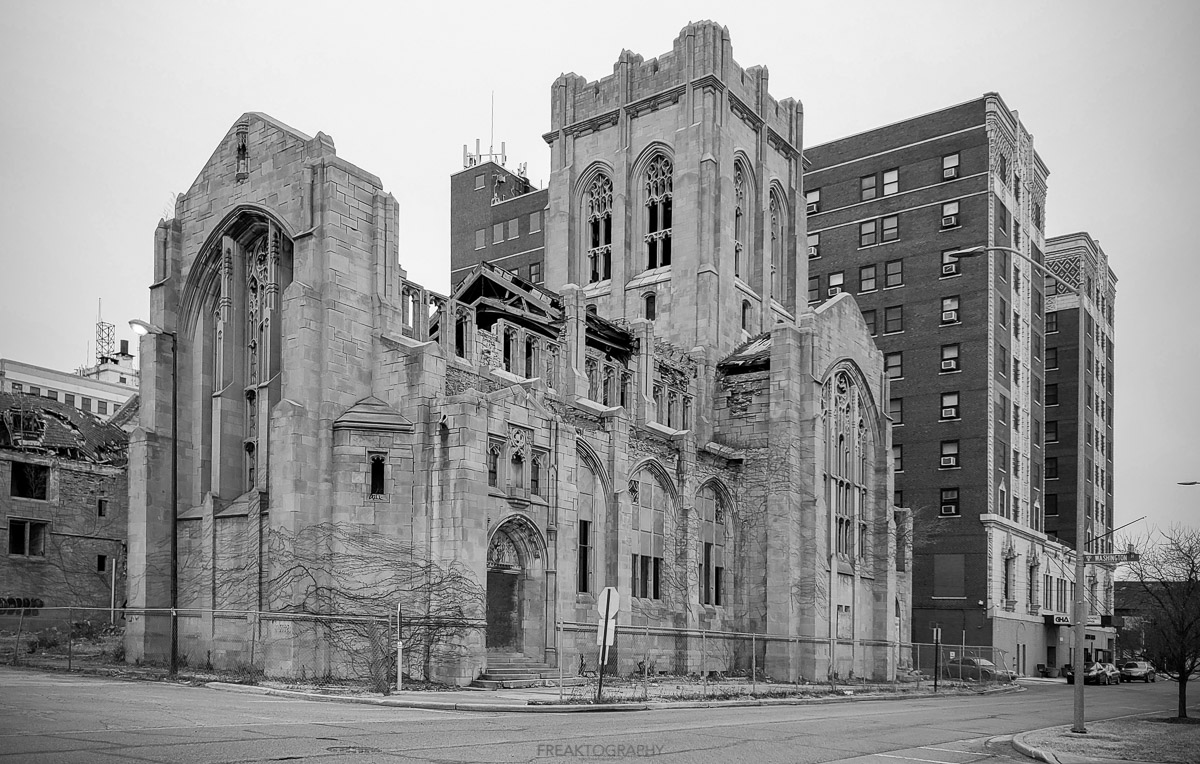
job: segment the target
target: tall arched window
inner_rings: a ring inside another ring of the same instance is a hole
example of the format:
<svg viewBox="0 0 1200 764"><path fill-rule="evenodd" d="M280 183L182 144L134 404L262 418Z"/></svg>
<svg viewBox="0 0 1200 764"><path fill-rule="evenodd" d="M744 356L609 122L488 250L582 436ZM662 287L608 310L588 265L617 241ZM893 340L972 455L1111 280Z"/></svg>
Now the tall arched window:
<svg viewBox="0 0 1200 764"><path fill-rule="evenodd" d="M662 599L664 575L664 538L668 530L668 510L673 510L673 503L670 493L657 474L649 468L641 468L629 482L629 494L631 501L631 526L633 542L632 567L632 596L657 600Z"/></svg>
<svg viewBox="0 0 1200 764"><path fill-rule="evenodd" d="M867 406L862 392L849 371L839 368L825 384L823 394L826 452L825 458L826 498L833 527L833 551L841 558L849 560L865 558L869 542L867 507L867 477L871 467L869 459L869 436L865 418Z"/></svg>
<svg viewBox="0 0 1200 764"><path fill-rule="evenodd" d="M735 165L734 185L735 199L734 251L734 276L745 279L744 266L744 260L747 256L746 249L746 189L745 174L740 162Z"/></svg>
<svg viewBox="0 0 1200 764"><path fill-rule="evenodd" d="M576 508L577 512L576 567L577 593L593 593L598 590L596 574L602 561L596 558L603 555L603 546L598 543L604 515L603 485L596 472L580 453L576 474L575 485L577 493Z"/></svg>
<svg viewBox="0 0 1200 764"><path fill-rule="evenodd" d="M658 155L647 166L644 184L646 211L646 231L644 235L647 259L647 270L671 264L672 206L673 169L671 160L666 156Z"/></svg>
<svg viewBox="0 0 1200 764"><path fill-rule="evenodd" d="M788 282L788 275L786 271L785 253L786 235L786 212L781 201L776 194L772 193L770 197L769 213L770 217L771 290L771 297L781 304L785 303L785 286Z"/></svg>
<svg viewBox="0 0 1200 764"><path fill-rule="evenodd" d="M609 177L601 174L594 179L588 189L586 199L586 212L588 223L588 245L587 254L589 283L594 283L611 278L611 261L613 186Z"/></svg>
<svg viewBox="0 0 1200 764"><path fill-rule="evenodd" d="M699 600L701 604L720 606L725 604L726 568L726 556L728 532L728 510L723 497L710 482L701 489L696 498L696 513L700 546L698 550Z"/></svg>
<svg viewBox="0 0 1200 764"><path fill-rule="evenodd" d="M653 293L649 293L644 296L644 317L648 320L653 321L656 317L656 295Z"/></svg>
<svg viewBox="0 0 1200 764"><path fill-rule="evenodd" d="M753 309L750 302L743 299L741 309L741 327L743 331L750 331L753 313Z"/></svg>

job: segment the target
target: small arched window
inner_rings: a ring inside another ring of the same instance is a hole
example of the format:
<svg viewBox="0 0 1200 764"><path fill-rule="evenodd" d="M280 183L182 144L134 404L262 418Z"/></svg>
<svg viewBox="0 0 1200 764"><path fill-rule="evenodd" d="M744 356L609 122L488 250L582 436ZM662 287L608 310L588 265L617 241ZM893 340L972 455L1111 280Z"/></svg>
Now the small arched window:
<svg viewBox="0 0 1200 764"><path fill-rule="evenodd" d="M656 317L656 296L653 292L644 296L644 317L648 320L654 321Z"/></svg>
<svg viewBox="0 0 1200 764"><path fill-rule="evenodd" d="M647 269L653 269L671 264L671 256L673 169L672 162L668 157L660 155L654 158L648 165L645 177L646 230L644 237L646 247Z"/></svg>
<svg viewBox="0 0 1200 764"><path fill-rule="evenodd" d="M741 308L741 327L743 331L750 331L750 329L752 318L752 307L749 301L743 300Z"/></svg>

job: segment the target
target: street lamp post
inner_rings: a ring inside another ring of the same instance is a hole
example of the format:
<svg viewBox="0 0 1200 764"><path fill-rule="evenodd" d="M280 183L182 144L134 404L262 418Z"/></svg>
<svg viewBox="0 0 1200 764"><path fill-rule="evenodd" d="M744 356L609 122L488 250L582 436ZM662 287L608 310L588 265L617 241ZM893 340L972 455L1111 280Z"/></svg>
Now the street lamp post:
<svg viewBox="0 0 1200 764"><path fill-rule="evenodd" d="M1087 528L1086 523L1086 512L1090 509L1082 505L1083 498L1077 498L1075 541L1076 562L1075 567L1074 638L1075 645L1074 670L1074 715L1072 732L1085 733L1083 658L1086 648L1087 609L1084 582L1086 576L1085 557ZM1065 283L1042 264L1017 249L1006 247L980 245L950 252L946 254L957 259L982 256L998 251L1009 253L1023 260L1044 276L1053 277L1060 288L1064 288L1080 299L1080 309L1082 310L1082 297L1078 289ZM1079 403L1077 417L1081 427L1084 423L1083 402L1084 385L1078 384ZM1083 449L1078 444L1077 437L1077 475L1085 475L1083 468ZM1077 497L1083 497L1085 492L1077 489ZM1079 374L1082 375L1083 364L1079 364Z"/></svg>
<svg viewBox="0 0 1200 764"><path fill-rule="evenodd" d="M178 538L177 528L178 506L178 413L177 334L139 319L129 320L129 325L134 332L141 336L152 335L169 337L171 341L171 479L171 504L169 509L170 541L170 596L171 622L169 669L170 676L176 676L178 669Z"/></svg>

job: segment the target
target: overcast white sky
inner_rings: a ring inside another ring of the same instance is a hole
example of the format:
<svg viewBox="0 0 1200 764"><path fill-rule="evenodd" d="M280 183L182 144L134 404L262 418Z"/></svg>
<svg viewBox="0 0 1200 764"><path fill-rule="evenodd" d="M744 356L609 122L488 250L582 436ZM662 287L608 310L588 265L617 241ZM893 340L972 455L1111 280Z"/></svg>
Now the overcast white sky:
<svg viewBox="0 0 1200 764"><path fill-rule="evenodd" d="M1021 116L1050 170L1047 235L1086 230L1101 242L1117 275L1116 519L1200 525L1200 487L1178 487L1177 480L1200 480L1200 329L1196 306L1200 267L1193 224L1198 220L1200 4L1189 2L697 2L685 3L357 2L5 2L0 38L0 356L69 371L89 361L99 299L119 338L132 338L126 320L148 315L152 232L174 194L186 190L229 127L246 111L263 111L310 135L322 130L334 138L339 156L380 176L401 205L401 262L412 278L442 292L448 290L449 175L461 168L462 144L489 140L490 96L495 93L495 143L506 141L511 165L528 161L530 178L544 186L548 173L549 91L555 77L569 70L591 79L607 76L623 47L649 58L665 53L687 21L709 18L728 26L739 64L769 66L773 96L798 98L806 109L806 144L813 145L998 91Z"/></svg>

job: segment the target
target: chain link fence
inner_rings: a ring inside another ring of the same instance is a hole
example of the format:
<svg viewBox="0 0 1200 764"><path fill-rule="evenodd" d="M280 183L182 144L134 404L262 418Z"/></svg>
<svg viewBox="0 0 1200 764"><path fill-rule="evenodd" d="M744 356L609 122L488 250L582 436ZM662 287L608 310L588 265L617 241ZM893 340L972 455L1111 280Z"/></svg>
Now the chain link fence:
<svg viewBox="0 0 1200 764"><path fill-rule="evenodd" d="M460 660L470 642L461 636L482 635L483 623L459 619L405 618L397 631L398 616L330 615L233 610L42 607L37 601L0 608L0 663L73 669L91 666L116 671L168 667L171 623L174 618L178 631L177 663L181 672L193 677L249 683L266 680L319 688L388 692L397 685L397 660L402 661L404 687L425 686L434 666ZM156 658L132 667L126 664L125 631L136 623L140 630L153 634L159 649ZM405 649L398 652L398 637Z"/></svg>

